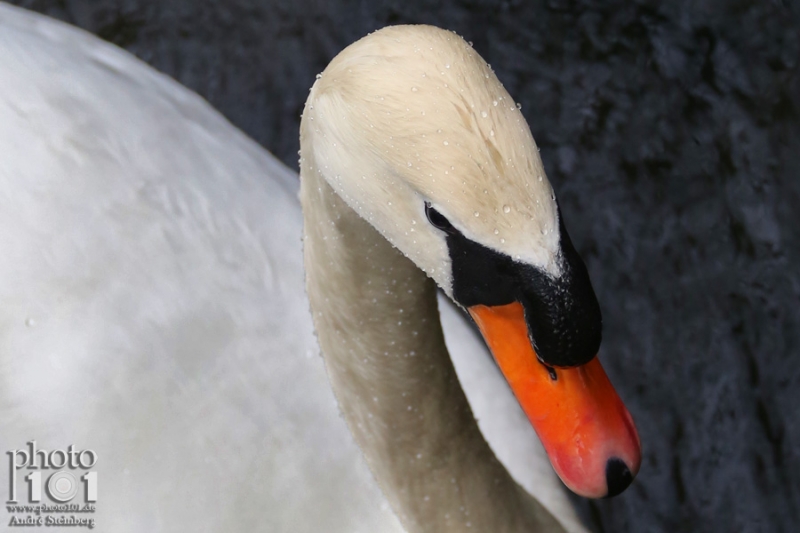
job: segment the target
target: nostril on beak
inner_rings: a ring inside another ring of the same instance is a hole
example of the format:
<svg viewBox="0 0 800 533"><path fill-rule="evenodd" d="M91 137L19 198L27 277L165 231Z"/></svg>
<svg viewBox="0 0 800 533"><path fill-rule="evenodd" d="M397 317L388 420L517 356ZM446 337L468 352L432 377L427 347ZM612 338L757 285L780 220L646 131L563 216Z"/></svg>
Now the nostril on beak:
<svg viewBox="0 0 800 533"><path fill-rule="evenodd" d="M633 480L633 476L627 465L620 458L612 458L608 460L606 468L606 476L608 491L606 498L614 497L624 491L630 485Z"/></svg>

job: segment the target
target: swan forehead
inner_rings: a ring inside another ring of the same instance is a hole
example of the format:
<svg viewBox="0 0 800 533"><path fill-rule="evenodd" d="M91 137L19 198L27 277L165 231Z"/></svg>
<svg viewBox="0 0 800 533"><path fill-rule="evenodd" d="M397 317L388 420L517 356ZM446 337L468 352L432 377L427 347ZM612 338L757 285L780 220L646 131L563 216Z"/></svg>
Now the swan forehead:
<svg viewBox="0 0 800 533"><path fill-rule="evenodd" d="M316 153L324 152L327 162L338 161L337 168L350 170L340 188L355 201L368 202L376 197L395 196L397 202L429 201L467 237L495 250L538 267L555 276L561 275L558 261L559 229L555 199L530 130L521 112L488 65L463 39L451 32L428 26L399 26L382 29L351 45L333 60L313 88L305 113L325 131L315 139ZM407 213L416 213L415 223L421 221L418 207L406 206Z"/></svg>

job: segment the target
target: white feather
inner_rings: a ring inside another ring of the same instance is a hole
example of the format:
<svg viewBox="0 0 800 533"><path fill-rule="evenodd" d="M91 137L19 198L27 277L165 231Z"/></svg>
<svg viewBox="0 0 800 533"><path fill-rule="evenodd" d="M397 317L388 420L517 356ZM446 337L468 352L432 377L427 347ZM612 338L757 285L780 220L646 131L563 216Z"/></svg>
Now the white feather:
<svg viewBox="0 0 800 533"><path fill-rule="evenodd" d="M201 98L122 51L74 28L0 3L0 449L22 449L33 438L40 449L92 449L98 454L97 530L117 533L151 531L392 532L401 530L338 413L315 342L303 286L300 215L296 176L225 120ZM555 483L545 459L529 448L537 442L529 428L513 441L489 434L501 456L513 457L511 442L526 442L525 458L512 468L535 493L533 473ZM581 529L562 492L549 488L538 497L576 532ZM477 383L473 408L480 419L495 390L506 390L495 371L493 381ZM463 362L466 385L488 361L479 347ZM444 314L456 338L466 338L466 327L448 306ZM518 408L503 419L524 422ZM452 345L453 354L467 354Z"/></svg>

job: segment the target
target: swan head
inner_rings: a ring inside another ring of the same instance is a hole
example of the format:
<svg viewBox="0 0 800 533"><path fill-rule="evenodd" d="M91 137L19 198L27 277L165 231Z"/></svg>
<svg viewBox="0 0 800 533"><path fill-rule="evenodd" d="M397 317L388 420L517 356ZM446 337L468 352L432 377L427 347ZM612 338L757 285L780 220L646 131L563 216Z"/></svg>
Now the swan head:
<svg viewBox="0 0 800 533"><path fill-rule="evenodd" d="M543 441L556 471L570 488L581 495L600 497L620 492L631 482L641 463L638 436L629 415L596 360L601 340L601 313L585 267L573 246L526 120L487 63L457 34L429 26L394 26L375 32L345 49L330 64L312 87L304 112L301 139L303 154L314 154L308 170L321 173L340 197L434 280L446 294L472 314L515 393ZM572 398L564 389L582 388L587 379L599 382L601 386ZM562 423L582 417L595 419L589 431L576 431L576 423Z"/></svg>

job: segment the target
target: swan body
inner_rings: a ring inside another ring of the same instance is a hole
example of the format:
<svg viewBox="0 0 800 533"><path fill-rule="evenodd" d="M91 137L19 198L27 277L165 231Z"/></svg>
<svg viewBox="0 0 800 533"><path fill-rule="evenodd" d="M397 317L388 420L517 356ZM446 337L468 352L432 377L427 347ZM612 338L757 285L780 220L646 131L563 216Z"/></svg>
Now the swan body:
<svg viewBox="0 0 800 533"><path fill-rule="evenodd" d="M126 533L146 531L397 532L402 530L340 416L318 352L303 287L300 214L296 176L192 93L122 51L79 30L0 3L0 407L0 446L4 451L23 449L34 438L39 449L91 449L97 453L98 492L96 530ZM442 314L459 373L491 443L519 480L571 531L583 531L501 378L454 309L442 302ZM445 371L445 382L455 390L454 374ZM561 530L543 509L540 518ZM490 467L501 472L486 452ZM20 470L16 485L25 486Z"/></svg>

